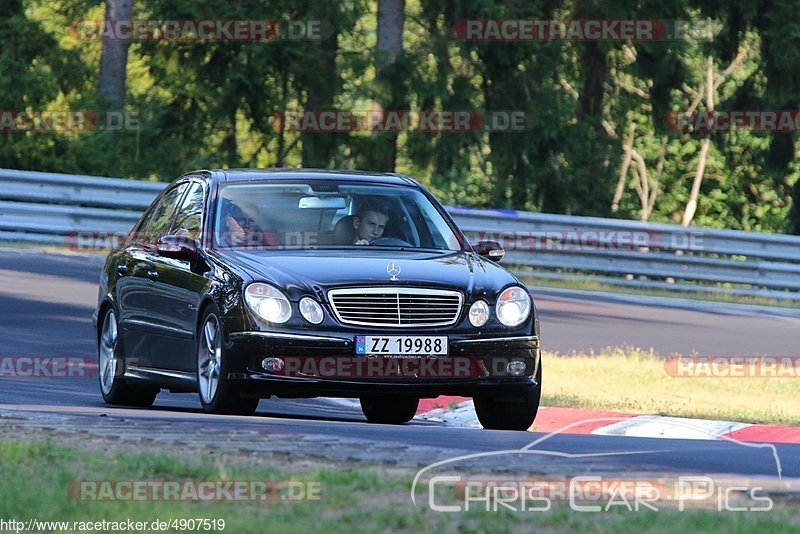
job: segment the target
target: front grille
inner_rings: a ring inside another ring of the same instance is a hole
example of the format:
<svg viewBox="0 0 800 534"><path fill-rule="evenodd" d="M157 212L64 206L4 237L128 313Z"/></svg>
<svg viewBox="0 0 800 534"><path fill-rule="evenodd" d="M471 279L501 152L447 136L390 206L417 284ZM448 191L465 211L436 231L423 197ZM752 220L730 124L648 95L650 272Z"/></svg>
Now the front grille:
<svg viewBox="0 0 800 534"><path fill-rule="evenodd" d="M328 292L332 308L338 320L345 324L369 326L404 328L453 325L457 320L462 306L462 294L457 291L431 289L381 287L373 288L336 289Z"/></svg>

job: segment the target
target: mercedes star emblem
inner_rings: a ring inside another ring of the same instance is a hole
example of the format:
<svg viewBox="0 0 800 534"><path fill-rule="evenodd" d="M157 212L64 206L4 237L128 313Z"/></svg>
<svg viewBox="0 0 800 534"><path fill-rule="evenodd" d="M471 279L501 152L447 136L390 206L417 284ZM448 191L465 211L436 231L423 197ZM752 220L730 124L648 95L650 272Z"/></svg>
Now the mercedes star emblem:
<svg viewBox="0 0 800 534"><path fill-rule="evenodd" d="M388 264L386 269L387 273L391 276L390 281L398 281L397 275L399 275L401 271L400 266L394 261Z"/></svg>

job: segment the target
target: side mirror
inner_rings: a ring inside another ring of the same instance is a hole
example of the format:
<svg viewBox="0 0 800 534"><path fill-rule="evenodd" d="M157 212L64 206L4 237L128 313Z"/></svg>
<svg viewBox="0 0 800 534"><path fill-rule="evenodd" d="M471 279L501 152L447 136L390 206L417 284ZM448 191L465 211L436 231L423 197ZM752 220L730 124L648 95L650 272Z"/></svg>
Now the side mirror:
<svg viewBox="0 0 800 534"><path fill-rule="evenodd" d="M186 236L172 235L165 235L157 239L156 246L156 250L159 255L168 258L184 261L191 261L194 257L197 250L197 241Z"/></svg>
<svg viewBox="0 0 800 534"><path fill-rule="evenodd" d="M488 241L482 241L472 244L474 251L481 256L493 261L497 262L501 261L505 254L505 250L501 244L495 241L486 240Z"/></svg>

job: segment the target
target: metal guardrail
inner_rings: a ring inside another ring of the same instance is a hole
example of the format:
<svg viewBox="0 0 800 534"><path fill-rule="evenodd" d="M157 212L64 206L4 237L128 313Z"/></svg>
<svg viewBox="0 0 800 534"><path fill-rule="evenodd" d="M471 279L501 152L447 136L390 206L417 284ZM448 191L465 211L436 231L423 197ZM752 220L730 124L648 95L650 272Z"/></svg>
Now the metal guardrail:
<svg viewBox="0 0 800 534"><path fill-rule="evenodd" d="M472 239L496 237L508 250L506 263L516 265L515 274L558 279L580 279L591 273L594 280L602 283L679 291L699 291L795 300L800 300L800 238L794 236L649 223L624 220L542 214L504 210L480 210L461 208L448 208L459 226ZM607 243L602 240L616 234Z"/></svg>
<svg viewBox="0 0 800 534"><path fill-rule="evenodd" d="M89 206L109 208L129 208L143 211L166 184L158 182L148 182L122 179L16 170L0 169L0 199L49 204L67 204L77 206Z"/></svg>
<svg viewBox="0 0 800 534"><path fill-rule="evenodd" d="M503 243L508 253L503 263L519 275L553 279L591 279L602 283L681 291L699 291L800 300L800 237L793 236L648 223L624 220L543 214L505 210L483 210L449 207L451 215L472 240L493 239ZM164 187L166 183L0 169L0 241L65 246L77 233L102 231L109 234L124 235L130 230L142 211Z"/></svg>

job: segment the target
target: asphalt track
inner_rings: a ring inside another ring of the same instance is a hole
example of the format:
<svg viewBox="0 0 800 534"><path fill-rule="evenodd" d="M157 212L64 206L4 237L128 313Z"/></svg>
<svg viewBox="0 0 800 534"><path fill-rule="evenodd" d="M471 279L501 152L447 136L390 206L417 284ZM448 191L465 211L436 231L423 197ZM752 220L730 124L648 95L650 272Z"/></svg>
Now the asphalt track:
<svg viewBox="0 0 800 534"><path fill-rule="evenodd" d="M597 350L605 346L627 344L656 350L662 354L741 355L795 356L796 334L800 325L800 314L768 309L665 299L639 299L553 290L535 290L545 349L563 352ZM96 375L85 378L0 379L0 405L27 410L139 418L264 428L270 431L368 439L383 442L482 452L518 449L543 436L539 434L445 427L427 421L398 426L366 424L359 411L324 400L262 400L257 415L249 418L211 416L201 413L196 395L160 393L152 410L122 410L105 406L99 395ZM95 303L101 258L96 256L61 255L29 251L0 250L0 356L94 356L91 316ZM619 455L596 457L590 460L608 470L652 469L685 473L719 473L776 476L778 456L783 477L800 477L800 445L784 444L761 448L725 441L675 440L606 436L559 434L549 438L536 447L568 455L614 453Z"/></svg>

